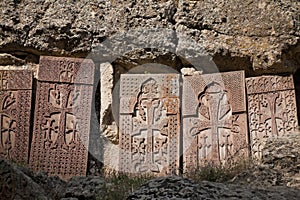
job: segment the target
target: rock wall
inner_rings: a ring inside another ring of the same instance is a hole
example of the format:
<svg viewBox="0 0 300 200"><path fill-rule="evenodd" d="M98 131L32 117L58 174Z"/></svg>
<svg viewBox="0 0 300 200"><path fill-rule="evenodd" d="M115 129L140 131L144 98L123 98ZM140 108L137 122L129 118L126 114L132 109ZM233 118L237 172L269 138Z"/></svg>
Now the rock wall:
<svg viewBox="0 0 300 200"><path fill-rule="evenodd" d="M270 138L265 141L265 145L262 151L262 160L258 163L252 163L256 165L249 167L249 169L241 173L232 180L231 182L235 184L247 185L251 187L258 187L267 188L273 186L286 186L295 188L300 189L300 184L299 159L300 137L299 131L294 133L285 135L275 138Z"/></svg>
<svg viewBox="0 0 300 200"><path fill-rule="evenodd" d="M245 69L247 74L293 72L299 67L300 47L299 43L300 29L299 1L293 0L282 0L278 1L268 0L252 1L235 0L225 1L221 0L213 1L208 0L198 1L164 0L160 1L152 0L143 1L139 0L132 1L102 0L67 1L59 0L13 0L5 1L1 0L0 5L1 9L0 18L0 53L8 53L1 56L1 65L21 65L32 62L37 63L40 55L48 55L80 57L86 57L93 48L99 45L106 39L118 33L134 29L145 30L151 28L171 29L176 31L178 40L182 37L182 33L193 39L208 52L221 71L226 71L235 69Z"/></svg>

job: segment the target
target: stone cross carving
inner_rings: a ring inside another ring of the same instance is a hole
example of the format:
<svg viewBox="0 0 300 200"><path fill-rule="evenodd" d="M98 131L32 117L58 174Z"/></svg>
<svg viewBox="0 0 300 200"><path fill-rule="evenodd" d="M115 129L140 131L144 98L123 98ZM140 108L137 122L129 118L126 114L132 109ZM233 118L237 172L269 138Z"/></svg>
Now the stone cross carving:
<svg viewBox="0 0 300 200"><path fill-rule="evenodd" d="M182 101L183 107L182 111L183 119L183 146L184 170L188 170L192 168L196 168L201 165L210 163L217 164L224 163L234 155L238 153L243 155L247 153L247 130L245 89L244 82L244 73L240 71L238 72L230 72L219 74L197 75L183 77L183 96Z"/></svg>
<svg viewBox="0 0 300 200"><path fill-rule="evenodd" d="M14 93L10 92L8 94L3 100L1 104L0 121L0 128L1 126L0 133L0 142L1 140L0 149L0 154L5 155L9 158L11 159L12 158L10 152L15 145L14 143L16 131L16 120L12 119L12 114L13 116L12 109L16 101L15 96L14 98Z"/></svg>
<svg viewBox="0 0 300 200"><path fill-rule="evenodd" d="M159 172L159 167L155 163L153 156L151 154L153 151L153 146L155 131L159 131L163 135L166 137L162 138L156 138L156 145L158 150L160 151L164 144L162 141L166 141L167 137L166 133L162 132L164 127L166 127L168 122L166 118L161 120L158 115L161 115L163 111L163 103L159 97L160 95L158 90L158 86L155 80L151 79L142 85L142 90L138 97L137 108L136 106L138 117L133 117L133 136L138 135L141 133L146 132L144 140L140 143L139 147L142 145L144 148L144 154L146 154L145 158L145 162L141 163L140 170L142 172L152 171L153 172ZM162 152L157 159L164 161ZM134 141L138 138L134 138Z"/></svg>
<svg viewBox="0 0 300 200"><path fill-rule="evenodd" d="M62 61L60 63L60 81L65 82L74 82L74 62Z"/></svg>
<svg viewBox="0 0 300 200"><path fill-rule="evenodd" d="M32 81L32 72L25 70L13 70L9 71L0 71L0 157L20 163L27 164L28 160L29 142L30 120L31 97Z"/></svg>
<svg viewBox="0 0 300 200"><path fill-rule="evenodd" d="M92 98L93 87L94 65L91 60L68 58L42 57L40 61L37 88L37 93L35 117L33 139L30 158L30 166L36 171L45 171L52 175L57 175L66 180L74 176L86 176L88 149L88 142L90 129Z"/></svg>
<svg viewBox="0 0 300 200"><path fill-rule="evenodd" d="M0 89L1 91L4 90L8 89L8 72L6 71L2 71L0 74Z"/></svg>
<svg viewBox="0 0 300 200"><path fill-rule="evenodd" d="M121 95L120 104L120 145L121 149L120 156L120 170L124 172L135 173L142 173L163 174L174 173L178 171L179 153L179 82L179 76L174 74L158 75L128 75L121 75L121 87L120 91Z"/></svg>
<svg viewBox="0 0 300 200"><path fill-rule="evenodd" d="M264 76L258 77L247 78L246 81L248 100L248 108L249 124L252 152L255 158L261 158L261 151L264 144L264 139L274 136L276 137L282 135L295 131L298 125L296 110L296 105L294 88L292 76Z"/></svg>
<svg viewBox="0 0 300 200"><path fill-rule="evenodd" d="M228 131L221 134L220 133L219 129L227 129L230 131L232 125L230 116L226 117L231 114L230 111L231 111L230 104L226 98L228 98L228 95L226 91L222 90L221 86L218 83L212 82L206 89L203 94L200 94L199 101L199 115L203 116L205 120L199 119L192 119L194 126L195 127L191 130L191 134L196 137L199 133L198 145L201 150L202 148L202 154L205 159L211 151L211 160L218 161L222 160L221 155L222 148L224 148L225 157L228 157L229 153L229 147L232 146L232 142ZM202 133L206 130L210 130L211 135L210 137L211 141L208 141L208 136L204 133ZM222 141L224 137L226 141Z"/></svg>
<svg viewBox="0 0 300 200"><path fill-rule="evenodd" d="M53 148L62 148L68 150L71 146L73 149L76 145L76 142L78 142L78 137L80 137L75 135L78 134L76 117L72 114L72 110L76 104L75 99L78 101L79 91L75 91L76 95L74 97L74 92L73 88L69 86L65 88L65 87L56 86L50 90L49 99L53 107L52 110L53 114L45 118L46 121L42 128L45 132L46 138L45 142L45 146L49 145ZM54 126L56 122L58 126ZM54 120L59 119L57 122ZM55 140L52 138L56 138ZM56 134L56 136L53 135Z"/></svg>

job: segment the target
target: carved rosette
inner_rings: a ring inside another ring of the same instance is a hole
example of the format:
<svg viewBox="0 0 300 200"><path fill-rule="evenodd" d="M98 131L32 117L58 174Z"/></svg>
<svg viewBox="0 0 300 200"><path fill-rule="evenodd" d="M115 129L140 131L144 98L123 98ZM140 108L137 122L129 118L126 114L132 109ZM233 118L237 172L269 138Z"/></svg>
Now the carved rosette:
<svg viewBox="0 0 300 200"><path fill-rule="evenodd" d="M128 173L139 173L166 174L177 173L179 166L179 133L180 129L179 125L180 121L179 104L179 79L178 75L173 75L169 74L165 75L131 75L127 74L121 76L121 87L120 92L121 94L120 105L120 171Z"/></svg>
<svg viewBox="0 0 300 200"><path fill-rule="evenodd" d="M269 137L280 136L295 131L298 125L297 119L295 95L292 76L264 76L260 77L247 78L246 82L248 98L248 110L250 134L252 151L253 156L257 158L261 158L261 151L264 145L264 140Z"/></svg>
<svg viewBox="0 0 300 200"><path fill-rule="evenodd" d="M237 72L231 72L219 74L185 76L183 76L183 96L182 100L184 105L182 110L183 114L183 136L184 170L188 170L197 168L202 165L209 164L225 164L230 159L237 154L241 156L247 154L247 127L244 76L244 72L241 71Z"/></svg>
<svg viewBox="0 0 300 200"><path fill-rule="evenodd" d="M30 162L31 167L36 171L44 171L51 175L57 175L66 181L73 176L86 176L88 149L88 143L90 128L93 85L92 85L94 66L92 62L88 60L89 65L84 64L86 61L82 59L62 58L42 57L40 62L39 77L37 85L37 90L36 107L34 123L34 131L31 151ZM81 67L85 67L84 74L76 74L81 72ZM91 77L85 75L90 73ZM43 72L48 71L48 75Z"/></svg>
<svg viewBox="0 0 300 200"><path fill-rule="evenodd" d="M20 163L26 164L28 161L29 142L30 120L30 116L32 88L32 72L25 70L13 70L9 71L0 71L0 157Z"/></svg>

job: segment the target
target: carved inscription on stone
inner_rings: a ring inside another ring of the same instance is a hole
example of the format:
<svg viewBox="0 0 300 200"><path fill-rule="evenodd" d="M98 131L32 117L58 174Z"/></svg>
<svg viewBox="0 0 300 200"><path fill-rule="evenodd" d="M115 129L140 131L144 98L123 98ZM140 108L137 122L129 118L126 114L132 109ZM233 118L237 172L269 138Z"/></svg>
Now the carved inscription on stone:
<svg viewBox="0 0 300 200"><path fill-rule="evenodd" d="M18 162L23 164L28 163L29 145L30 119L31 100L32 90L32 72L25 70L13 70L9 71L0 71L0 157Z"/></svg>
<svg viewBox="0 0 300 200"><path fill-rule="evenodd" d="M246 83L248 99L248 106L249 124L252 152L252 153L256 158L260 158L264 139L270 137L283 135L295 131L298 125L297 119L295 95L293 80L292 76L263 76L261 77L246 78Z"/></svg>
<svg viewBox="0 0 300 200"><path fill-rule="evenodd" d="M41 57L38 76L36 106L35 110L34 131L31 150L30 163L31 167L36 171L46 171L50 175L57 175L66 180L74 176L85 176L86 172L88 151L88 143L90 127L90 121L92 101L94 66L93 62L90 60L67 58Z"/></svg>
<svg viewBox="0 0 300 200"><path fill-rule="evenodd" d="M197 75L183 77L183 93L182 102L183 106L182 110L183 120L183 147L184 169L187 170L199 167L203 164L224 164L230 158L236 154L247 154L247 127L246 104L245 92L244 71L230 72L219 74Z"/></svg>
<svg viewBox="0 0 300 200"><path fill-rule="evenodd" d="M179 75L173 74L154 74L150 75L132 74L126 74L121 76L120 97L120 118L119 122L120 134L120 170L129 173L141 173L164 174L176 173L179 167L179 157L180 117L179 108L180 104L179 93Z"/></svg>

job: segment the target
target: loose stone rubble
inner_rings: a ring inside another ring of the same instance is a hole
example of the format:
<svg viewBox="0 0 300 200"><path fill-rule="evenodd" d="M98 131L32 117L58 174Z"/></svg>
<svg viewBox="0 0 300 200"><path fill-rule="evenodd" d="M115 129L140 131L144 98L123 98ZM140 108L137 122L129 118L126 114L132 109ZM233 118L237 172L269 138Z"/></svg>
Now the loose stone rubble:
<svg viewBox="0 0 300 200"><path fill-rule="evenodd" d="M127 199L208 199L226 199L230 198L247 199L279 199L296 200L300 198L300 190L295 189L284 186L283 179L278 179L278 182L271 181L273 177L269 175L273 173L267 166L263 171L265 175L263 181L261 175L256 171L253 175L242 173L244 177L236 182L228 183L217 183L204 181L197 183L191 180L177 176L160 177L149 181L135 191L128 195ZM7 199L21 199L25 200L36 199L85 200L110 199L109 194L110 188L117 187L111 183L107 182L101 177L96 177L92 176L86 177L74 177L67 182L61 180L57 177L49 177L44 173L34 173L26 168L10 163L0 158L0 197ZM118 195L115 191L111 190L116 198L114 198L119 200ZM258 184L264 181L265 185Z"/></svg>
<svg viewBox="0 0 300 200"><path fill-rule="evenodd" d="M128 196L127 200L133 200L170 199L188 199L192 200L205 199L211 200L216 199L262 199L284 199L288 200L292 199L295 200L300 198L300 194L299 190L289 188L285 187L263 188L252 188L245 186L227 184L219 183L205 182L205 181L198 184L188 179L175 176L170 177L161 177L150 181L141 187L135 192Z"/></svg>

